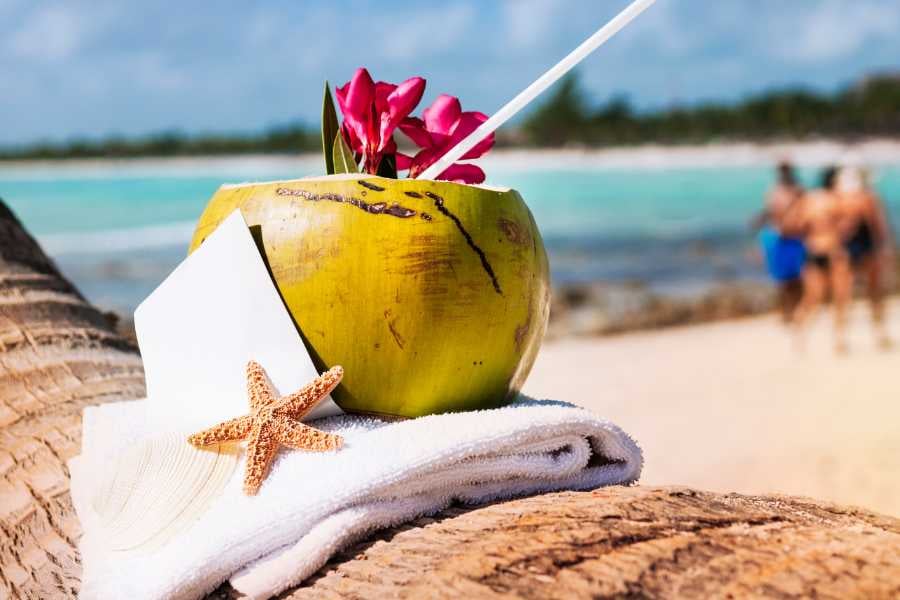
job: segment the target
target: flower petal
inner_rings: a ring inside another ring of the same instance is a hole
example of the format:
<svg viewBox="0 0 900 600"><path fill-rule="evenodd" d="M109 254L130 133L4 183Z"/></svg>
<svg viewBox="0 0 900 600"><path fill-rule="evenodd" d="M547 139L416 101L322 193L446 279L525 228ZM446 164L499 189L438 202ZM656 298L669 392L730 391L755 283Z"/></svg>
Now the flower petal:
<svg viewBox="0 0 900 600"><path fill-rule="evenodd" d="M350 86L350 82L348 82L343 86L339 87L335 86L335 95L338 102L339 108L342 114L346 114L348 110L346 103L347 94Z"/></svg>
<svg viewBox="0 0 900 600"><path fill-rule="evenodd" d="M426 79L419 77L413 77L408 79L395 88L387 98L388 108L392 118L398 122L408 116L421 100L423 94L426 86Z"/></svg>
<svg viewBox="0 0 900 600"><path fill-rule="evenodd" d="M458 98L444 94L442 94L423 112L424 120L427 130L434 135L436 133L445 136L450 134L451 130L461 115L461 106Z"/></svg>
<svg viewBox="0 0 900 600"><path fill-rule="evenodd" d="M421 148L431 148L434 144L431 137L426 129L425 124L421 119L413 117L407 117L400 122L399 129L417 145Z"/></svg>
<svg viewBox="0 0 900 600"><path fill-rule="evenodd" d="M462 113L453 130L447 143L447 149L451 148L466 138L489 118L484 113L471 111ZM496 137L492 133L481 141L464 155L460 158L463 160L478 158L490 150L494 143Z"/></svg>
<svg viewBox="0 0 900 600"><path fill-rule="evenodd" d="M409 178L414 178L436 161L438 157L434 148L428 148L420 150L413 158L408 175Z"/></svg>
<svg viewBox="0 0 900 600"><path fill-rule="evenodd" d="M386 142L382 139L382 146L379 150L381 154L395 154L397 151L397 145L393 137L388 137Z"/></svg>
<svg viewBox="0 0 900 600"><path fill-rule="evenodd" d="M350 81L340 88L336 88L336 94L343 117L343 124L346 128L345 136L354 151L364 152L365 147L377 142L377 140L371 140L371 109L375 94L375 85L366 69L359 67ZM352 135L348 132L352 131Z"/></svg>
<svg viewBox="0 0 900 600"><path fill-rule="evenodd" d="M395 156L396 160L396 166L398 171L407 170L412 166L413 162L413 157L407 155L399 152L397 152Z"/></svg>
<svg viewBox="0 0 900 600"><path fill-rule="evenodd" d="M345 120L341 127L342 134L349 147L356 153L362 153L363 150L363 146L354 129L350 127L345 118Z"/></svg>
<svg viewBox="0 0 900 600"><path fill-rule="evenodd" d="M386 111L382 111L379 106L380 120L380 136L382 145L386 143L402 120L408 116L420 101L426 85L426 80L418 76L408 79L393 89L386 99L387 106Z"/></svg>
<svg viewBox="0 0 900 600"><path fill-rule="evenodd" d="M342 111L345 117L349 114L358 119L364 119L369 111L369 107L374 100L375 96L375 85L368 71L364 68L357 69L352 78L344 87L337 90Z"/></svg>
<svg viewBox="0 0 900 600"><path fill-rule="evenodd" d="M389 110L388 97L396 90L398 86L386 82L380 81L375 84L374 93L374 100L376 112L380 114Z"/></svg>
<svg viewBox="0 0 900 600"><path fill-rule="evenodd" d="M462 183L482 183L485 179L485 173L478 165L459 163L455 163L442 172L436 179L451 181Z"/></svg>

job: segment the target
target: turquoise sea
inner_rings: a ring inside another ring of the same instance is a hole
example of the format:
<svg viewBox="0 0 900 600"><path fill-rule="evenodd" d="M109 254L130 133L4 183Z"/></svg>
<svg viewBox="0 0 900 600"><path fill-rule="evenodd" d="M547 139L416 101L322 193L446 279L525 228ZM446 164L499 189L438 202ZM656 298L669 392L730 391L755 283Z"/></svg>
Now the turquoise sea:
<svg viewBox="0 0 900 600"><path fill-rule="evenodd" d="M600 281L615 283L640 282L667 293L696 293L720 282L764 278L759 264L752 259L753 240L746 222L759 210L765 190L772 182L771 169L758 167L724 168L634 169L588 168L568 170L530 166L526 169L503 168L490 173L488 182L518 188L531 208L549 249L554 284ZM187 161L178 165L118 166L114 164L77 167L0 165L0 195L90 300L110 309L129 313L183 258L193 223L212 194L222 182L286 179L314 174L314 166L301 162L294 173L281 162L271 169L258 161L246 172ZM873 182L888 204L894 225L900 223L900 165L875 169ZM812 184L817 173L811 169L800 171L805 183Z"/></svg>

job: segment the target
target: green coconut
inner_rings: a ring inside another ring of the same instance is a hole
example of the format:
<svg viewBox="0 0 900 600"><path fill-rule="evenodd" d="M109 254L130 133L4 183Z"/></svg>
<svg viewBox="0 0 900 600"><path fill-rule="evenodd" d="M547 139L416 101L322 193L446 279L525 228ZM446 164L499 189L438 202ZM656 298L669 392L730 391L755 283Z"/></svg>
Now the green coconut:
<svg viewBox="0 0 900 600"><path fill-rule="evenodd" d="M189 250L193 251L236 207L241 210L283 299L320 372L333 365L343 365L346 376L331 397L346 411L410 417L436 413L497 407L516 397L534 362L547 325L550 293L548 263L543 243L531 213L516 190L433 181L381 178L360 173L297 180L222 186L210 200L199 221Z"/></svg>

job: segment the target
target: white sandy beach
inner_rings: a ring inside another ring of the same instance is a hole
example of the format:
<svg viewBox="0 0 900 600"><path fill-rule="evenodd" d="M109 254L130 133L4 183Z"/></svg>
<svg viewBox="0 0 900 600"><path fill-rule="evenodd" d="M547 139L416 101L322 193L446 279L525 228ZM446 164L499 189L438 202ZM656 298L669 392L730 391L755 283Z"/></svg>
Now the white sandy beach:
<svg viewBox="0 0 900 600"><path fill-rule="evenodd" d="M750 493L776 492L807 496L860 506L900 516L900 349L879 352L874 345L865 305L855 304L851 320L851 354L837 357L832 351L830 320L821 315L814 327L806 354L797 355L788 336L774 316L604 338L568 339L546 343L525 389L532 396L567 400L587 406L632 433L646 452L642 484L682 484L710 490ZM892 334L900 335L900 299L890 304Z"/></svg>
<svg viewBox="0 0 900 600"><path fill-rule="evenodd" d="M598 148L526 149L497 148L478 162L489 173L513 169L659 169L722 167L767 167L787 158L800 166L819 166L832 163L850 163L876 167L900 164L900 141L893 139L873 139L852 143L834 140L821 139L809 141L760 143L724 141L710 144L677 146L649 144L625 147ZM220 174L225 182L236 173L265 177L274 173L315 173L321 171L321 154L315 152L300 154L265 154L210 156L149 157L114 159L16 160L0 162L0 178L20 176L57 178L69 174L107 178L111 176L125 177L145 174L184 175L201 171L207 174Z"/></svg>

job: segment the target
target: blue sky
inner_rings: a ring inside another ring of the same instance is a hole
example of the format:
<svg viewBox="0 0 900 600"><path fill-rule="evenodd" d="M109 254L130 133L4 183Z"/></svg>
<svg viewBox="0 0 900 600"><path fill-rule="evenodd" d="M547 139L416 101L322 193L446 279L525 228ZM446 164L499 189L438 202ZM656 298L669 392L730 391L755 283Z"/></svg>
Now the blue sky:
<svg viewBox="0 0 900 600"><path fill-rule="evenodd" d="M134 0L0 0L0 144L118 134L130 135L175 128L187 131L251 131L300 119L317 125L323 79L342 84L357 66L366 65L376 78L397 82L416 73L428 79L426 102L442 91L461 96L464 108L492 112L627 4L625 0L550 0L338 1L197 1L157 2ZM598 102L621 92L643 109L711 99L732 99L773 87L797 84L830 91L871 71L900 70L900 2L893 0L662 0L587 61L580 71L587 90Z"/></svg>

